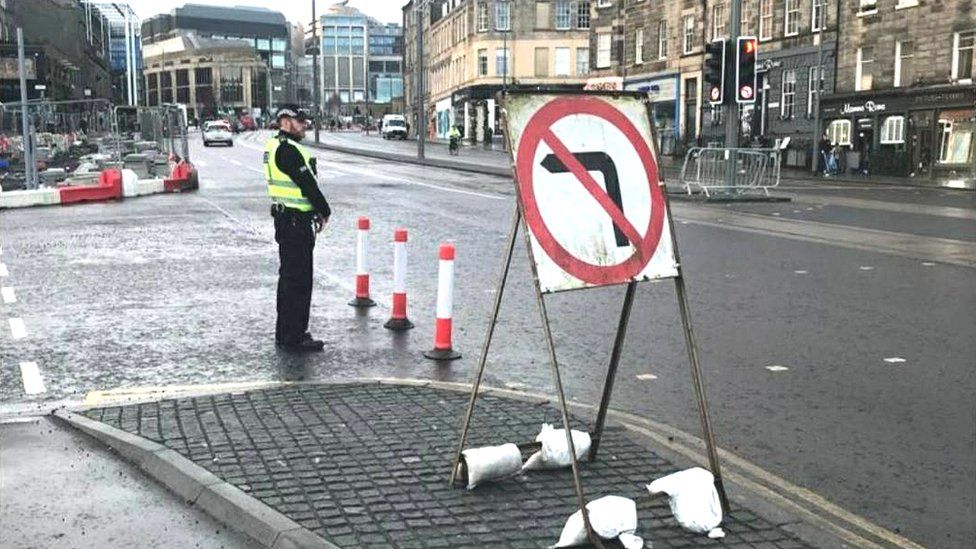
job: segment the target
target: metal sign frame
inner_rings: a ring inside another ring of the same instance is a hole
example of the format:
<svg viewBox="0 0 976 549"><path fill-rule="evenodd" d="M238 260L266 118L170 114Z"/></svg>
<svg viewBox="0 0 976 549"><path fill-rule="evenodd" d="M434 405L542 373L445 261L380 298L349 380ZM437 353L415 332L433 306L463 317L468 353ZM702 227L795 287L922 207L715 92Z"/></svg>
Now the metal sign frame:
<svg viewBox="0 0 976 549"><path fill-rule="evenodd" d="M535 295L542 323L563 426L570 451L572 475L578 503L590 542L597 548L604 549L604 545L594 531L590 523L579 465L571 434L571 425L546 303L541 286L528 226L525 222L522 194L516 192L517 207L514 213L497 289L466 412L461 424L460 435L451 470L450 485L455 485L475 406L486 365L487 357L494 335L505 287L507 283L520 226L523 233L534 283ZM705 440L710 468L713 475L723 510L729 513L729 504L723 483L718 455L709 414L697 347L691 321L687 295L669 200L665 191L664 205L668 219L673 254L677 264L677 272L674 281L700 421ZM588 460L595 461L603 432L618 367L628 326L638 280L631 280L627 285L625 296L611 353ZM506 92L500 93L503 109L509 98L519 95L550 95L559 97L570 95L592 95L617 98L633 97L644 102L647 115L652 120L651 105L640 92L557 92L541 91ZM506 136L513 159L513 178L518 185L514 154L516 148L509 131ZM658 154L654 127L650 124L650 146L656 162ZM505 127L509 128L507 111L503 110ZM658 185L664 186L663 177Z"/></svg>

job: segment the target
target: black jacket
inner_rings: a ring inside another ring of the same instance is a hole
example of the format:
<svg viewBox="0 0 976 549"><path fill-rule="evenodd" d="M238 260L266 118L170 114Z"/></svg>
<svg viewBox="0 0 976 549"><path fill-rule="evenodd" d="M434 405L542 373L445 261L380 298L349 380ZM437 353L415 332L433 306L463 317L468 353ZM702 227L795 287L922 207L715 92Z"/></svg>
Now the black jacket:
<svg viewBox="0 0 976 549"><path fill-rule="evenodd" d="M311 172L306 166L302 155L294 145L283 138L285 138L300 142L299 138L282 130L277 137L283 141L277 149L274 160L279 170L285 173L301 190L303 194L311 203L319 215L327 219L331 214L331 208L318 187L316 178L317 170L315 158L310 159Z"/></svg>

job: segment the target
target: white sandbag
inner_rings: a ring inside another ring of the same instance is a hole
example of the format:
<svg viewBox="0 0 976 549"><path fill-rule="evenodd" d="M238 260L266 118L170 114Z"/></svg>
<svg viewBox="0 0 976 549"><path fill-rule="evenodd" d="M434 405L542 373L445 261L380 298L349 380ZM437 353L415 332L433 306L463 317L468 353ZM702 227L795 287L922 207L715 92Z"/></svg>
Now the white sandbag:
<svg viewBox="0 0 976 549"><path fill-rule="evenodd" d="M566 438L565 429L554 429L551 424L543 424L540 433L535 440L542 443L542 449L530 456L523 467L523 471L565 467L571 465L571 457ZM581 460L584 456L588 455L591 444L591 439L589 433L572 429L571 434L577 460Z"/></svg>
<svg viewBox="0 0 976 549"><path fill-rule="evenodd" d="M637 527L637 514L636 505L633 500L618 496L606 496L591 502L586 505L591 526L595 534L602 539L611 540L619 537L621 541L627 549L636 549L644 546L643 539L635 535ZM586 530L581 511L577 510L567 521L562 531L558 543L549 547L552 549L578 546L588 543Z"/></svg>
<svg viewBox="0 0 976 549"><path fill-rule="evenodd" d="M516 475L521 471L522 465L521 451L515 444L509 443L504 445L469 449L462 452L462 457L467 470L467 489L472 489L483 482L505 478Z"/></svg>
<svg viewBox="0 0 976 549"><path fill-rule="evenodd" d="M695 533L707 534L712 537L711 531L717 530L722 520L722 509L712 473L702 468L695 467L665 476L652 482L646 487L652 494L665 493L669 496L670 508L677 522L684 528ZM717 537L721 532L714 532Z"/></svg>

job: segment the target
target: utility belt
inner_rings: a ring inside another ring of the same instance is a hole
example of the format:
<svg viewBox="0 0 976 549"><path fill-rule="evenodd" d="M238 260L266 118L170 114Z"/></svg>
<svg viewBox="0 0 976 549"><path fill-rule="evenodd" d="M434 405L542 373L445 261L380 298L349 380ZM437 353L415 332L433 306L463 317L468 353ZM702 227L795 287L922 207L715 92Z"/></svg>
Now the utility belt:
<svg viewBox="0 0 976 549"><path fill-rule="evenodd" d="M316 215L316 211L310 211L306 212L284 206L284 205L278 202L273 202L271 206L271 216L276 218L282 216L295 217L304 220L312 221Z"/></svg>

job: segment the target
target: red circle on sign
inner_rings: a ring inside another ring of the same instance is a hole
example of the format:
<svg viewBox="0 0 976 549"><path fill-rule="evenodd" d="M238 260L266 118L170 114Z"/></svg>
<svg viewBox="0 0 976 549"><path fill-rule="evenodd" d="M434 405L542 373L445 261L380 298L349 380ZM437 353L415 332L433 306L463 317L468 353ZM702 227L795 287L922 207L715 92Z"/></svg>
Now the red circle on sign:
<svg viewBox="0 0 976 549"><path fill-rule="evenodd" d="M663 194L659 184L658 169L654 156L640 132L622 112L600 98L583 96L579 97L560 97L546 104L534 114L527 124L520 139L516 165L516 171L526 222L539 243L553 261L567 273L589 284L598 285L621 283L631 280L643 270L654 255L661 237L665 218ZM612 265L597 265L575 257L558 242L543 221L534 192L534 173L536 152L541 141L555 123L566 117L581 114L592 115L607 121L621 131L631 144L638 155L647 176L651 200L651 213L646 231L639 245L632 242L634 254L623 262Z"/></svg>

